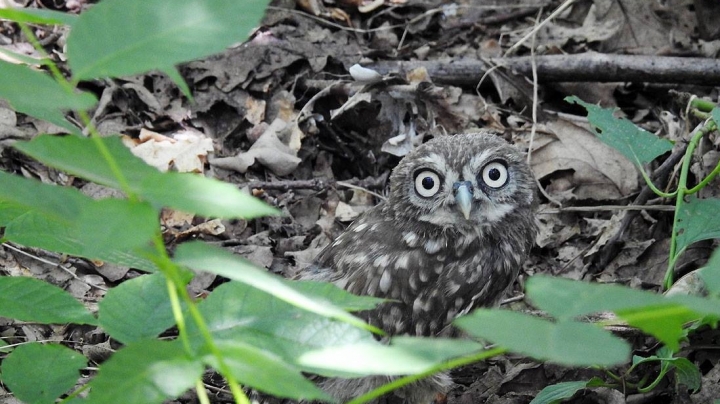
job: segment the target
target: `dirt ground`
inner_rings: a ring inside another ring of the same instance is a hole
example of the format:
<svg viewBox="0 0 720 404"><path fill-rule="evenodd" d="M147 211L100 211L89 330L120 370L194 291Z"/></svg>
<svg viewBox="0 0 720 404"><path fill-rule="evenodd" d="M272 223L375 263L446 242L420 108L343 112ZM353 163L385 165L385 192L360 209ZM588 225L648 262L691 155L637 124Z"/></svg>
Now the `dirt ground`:
<svg viewBox="0 0 720 404"><path fill-rule="evenodd" d="M415 146L435 136L492 128L531 156L531 166L538 181L540 234L506 305L516 310L531 310L522 299L522 284L529 275L544 274L594 282L615 283L658 292L667 266L672 201L649 196L635 166L595 138L581 109L562 100L572 94L586 101L620 109L619 113L647 130L682 145L698 121L685 115L687 93L717 101L720 79L713 75L694 75L676 64L674 56L699 58L714 64L720 48L720 7L711 1L669 1L579 0L551 18L563 1L421 0L274 0L250 40L213 57L184 64L180 70L193 91L196 103L189 103L167 77L158 73L87 84L106 100L93 115L100 132L138 136L142 128L169 135L183 128L195 128L213 142L206 174L240 186L282 210L283 216L247 221L224 221L221 228L202 225L202 218L166 222L166 240L171 246L190 238L201 238L229 249L274 272L291 278L359 215L387 194L387 177L397 162ZM608 377L595 369L568 369L511 355L453 371L456 387L447 397L447 404L494 403L529 403L542 388L558 382ZM672 374L648 394L622 387L583 390L568 403L709 403L720 397L719 332L704 329L684 344L681 353L699 367L703 376L703 387L697 394L676 383ZM101 360L114 345L104 335L82 327L71 329L0 324L18 335L74 341L86 354ZM81 300L104 293L56 269L5 248L0 259L33 268L34 276L63 285ZM109 287L138 275L134 270L70 260L82 277ZM50 182L62 182L62 176L4 148L1 167L18 167ZM701 266L714 248L713 242L699 242L687 251L677 266L680 276ZM674 150L649 167L657 184L673 187L677 154ZM719 153L716 141L702 144L702 158L692 164L693 175L701 176L717 164ZM659 346L654 339L632 332L627 336L638 353L649 354ZM16 125L26 138L52 129L28 118ZM213 275L196 278L190 286L198 296L219 283ZM633 382L658 370L649 365L631 376ZM716 196L720 191L717 179L700 196ZM222 381L209 375L207 382L222 390ZM229 398L218 389L216 398L220 403ZM657 170L668 160L670 169ZM626 208L647 204L644 210Z"/></svg>

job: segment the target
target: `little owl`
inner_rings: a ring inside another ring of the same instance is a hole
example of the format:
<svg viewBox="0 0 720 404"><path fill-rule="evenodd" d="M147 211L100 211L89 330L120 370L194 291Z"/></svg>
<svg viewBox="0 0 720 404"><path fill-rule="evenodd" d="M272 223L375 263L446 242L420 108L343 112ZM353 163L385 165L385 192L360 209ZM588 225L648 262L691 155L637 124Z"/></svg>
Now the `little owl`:
<svg viewBox="0 0 720 404"><path fill-rule="evenodd" d="M390 335L435 336L452 334L450 323L457 317L477 307L494 305L514 281L533 244L536 233L534 214L535 201L533 176L521 153L492 132L486 130L480 133L437 137L418 147L402 159L391 175L389 199L365 212L342 234L320 253L313 264L298 276L302 279L329 281L354 294L393 299L359 315L369 323L382 329ZM441 374L396 391L388 400L421 404L430 404L435 394L445 392L451 384L449 376ZM339 402L344 402L389 381L389 377L369 377L357 379L327 379L320 385Z"/></svg>

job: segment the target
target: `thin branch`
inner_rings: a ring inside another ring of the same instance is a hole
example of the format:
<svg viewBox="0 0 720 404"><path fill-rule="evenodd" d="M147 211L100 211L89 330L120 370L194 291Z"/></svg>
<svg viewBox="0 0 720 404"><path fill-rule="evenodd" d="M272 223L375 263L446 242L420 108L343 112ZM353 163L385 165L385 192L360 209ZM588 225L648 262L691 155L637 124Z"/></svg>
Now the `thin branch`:
<svg viewBox="0 0 720 404"><path fill-rule="evenodd" d="M582 54L566 55L550 55L536 56L538 83L558 82L618 82L695 84L713 86L720 84L720 60L708 58L606 54L587 52ZM488 62L477 59L465 59L449 61L381 61L365 65L381 74L396 73L402 74L420 67L424 67L434 82L440 84L450 84L470 87L475 85L478 79L493 65L500 65L515 73L528 77L532 76L532 59L529 55L520 57L489 58Z"/></svg>

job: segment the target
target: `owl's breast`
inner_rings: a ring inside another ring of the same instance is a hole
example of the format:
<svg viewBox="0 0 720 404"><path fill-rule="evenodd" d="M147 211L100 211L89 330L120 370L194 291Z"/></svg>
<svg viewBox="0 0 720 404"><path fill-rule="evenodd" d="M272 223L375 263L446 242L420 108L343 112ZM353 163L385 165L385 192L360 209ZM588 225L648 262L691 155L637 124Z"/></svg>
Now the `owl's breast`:
<svg viewBox="0 0 720 404"><path fill-rule="evenodd" d="M313 279L330 281L352 293L390 299L374 310L358 313L367 321L393 335L406 334L424 336L436 335L447 327L457 315L466 312L476 306L493 304L516 276L520 263L512 257L517 248L502 241L477 235L446 232L429 232L418 226L407 227L381 215L366 215L354 223L318 256L315 267L317 275Z"/></svg>

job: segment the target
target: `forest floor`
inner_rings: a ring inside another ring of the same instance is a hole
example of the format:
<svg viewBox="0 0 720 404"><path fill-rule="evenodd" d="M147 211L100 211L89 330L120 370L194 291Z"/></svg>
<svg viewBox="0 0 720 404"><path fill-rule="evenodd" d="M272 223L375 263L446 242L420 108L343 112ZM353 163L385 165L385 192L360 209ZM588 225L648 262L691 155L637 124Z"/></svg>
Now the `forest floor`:
<svg viewBox="0 0 720 404"><path fill-rule="evenodd" d="M359 215L387 194L387 177L399 160L417 145L435 136L492 128L527 153L539 186L540 204L537 216L541 228L531 254L505 305L516 310L531 309L522 299L523 282L531 275L544 274L594 282L617 283L659 292L667 268L673 200L640 197L645 184L633 164L597 139L581 108L563 100L569 94L602 106L619 108L618 114L657 135L683 145L698 121L684 113L689 95L718 100L719 77L691 73L673 55L714 61L720 50L720 9L711 2L592 0L576 1L551 19L550 14L565 2L553 0L385 0L369 1L274 0L253 37L222 54L182 65L180 69L195 97L194 104L186 100L167 77L159 73L86 84L104 99L92 117L101 132L137 137L142 129L165 134L192 127L213 141L207 174L242 187L284 211L281 217L221 222L221 226L204 226L200 218L167 218L165 238L171 244L198 237L222 246L275 273L292 278ZM456 386L447 396L447 404L492 403L529 403L543 387L559 382L607 377L601 370L566 368L509 355L454 371ZM650 392L641 393L626 387L583 390L570 403L709 403L720 397L719 333L707 329L687 342L680 353L696 364L703 374L703 388L695 393L674 383L672 375ZM100 267L72 261L81 277L75 277L7 248L0 255L0 266L30 268L34 276L62 285L80 299L104 293L92 285L112 286L138 275L134 270L107 265ZM106 355L114 345L100 335L68 335L66 330L26 326L13 331L30 339L83 339L88 354ZM48 182L64 183L61 175L4 148L3 167L14 166ZM677 266L679 276L703 265L714 248L712 241L690 247ZM691 170L698 178L715 166L719 158L718 141L703 143ZM28 118L14 122L15 129L25 138L58 129ZM637 352L653 352L658 342L638 334L631 337ZM219 281L210 275L196 278L190 286L198 296ZM62 51L62 35L49 34L43 45ZM667 170L655 183L672 187L674 170ZM718 180L703 190L701 197L720 195ZM658 371L650 365L631 377L651 377ZM0 35L21 48L5 25L0 25ZM676 154L674 150L649 167L651 172Z"/></svg>

